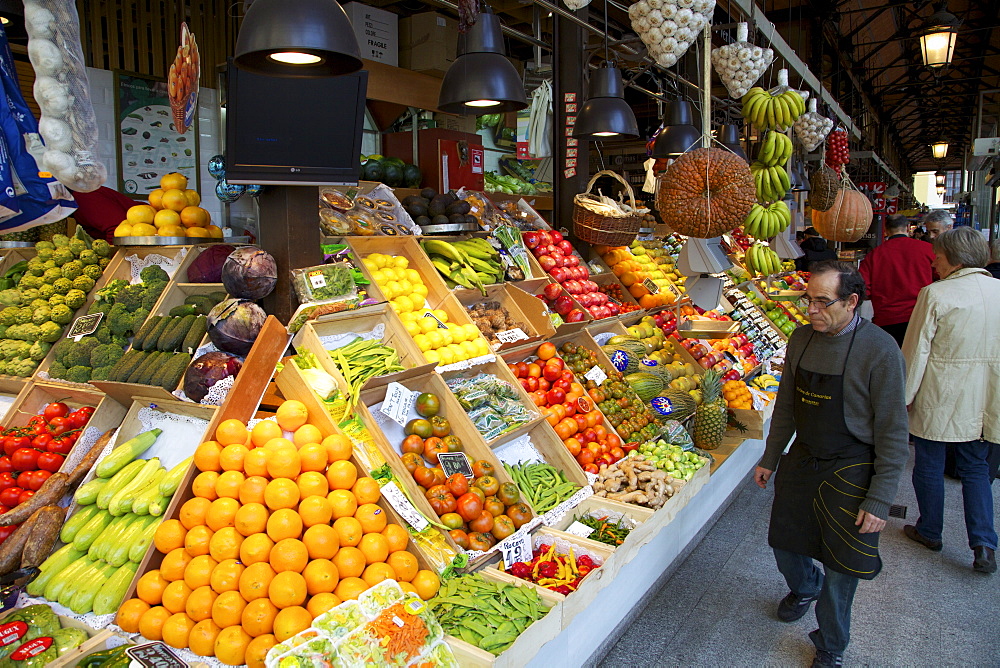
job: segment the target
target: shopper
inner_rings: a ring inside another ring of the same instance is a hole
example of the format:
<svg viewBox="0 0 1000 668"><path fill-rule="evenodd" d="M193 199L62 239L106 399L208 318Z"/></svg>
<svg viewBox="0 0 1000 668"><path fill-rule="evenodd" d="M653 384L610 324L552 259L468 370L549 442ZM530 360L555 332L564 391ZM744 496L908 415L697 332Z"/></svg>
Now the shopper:
<svg viewBox="0 0 1000 668"><path fill-rule="evenodd" d="M814 227L809 227L804 232L804 238L800 246L805 254L795 260L797 270L802 271L809 271L811 264L825 260L832 260L837 258L837 254L835 250L828 247L827 241L820 236Z"/></svg>
<svg viewBox="0 0 1000 668"><path fill-rule="evenodd" d="M986 265L985 269L990 272L994 278L1000 279L1000 239L994 239L991 243L991 263Z"/></svg>
<svg viewBox="0 0 1000 668"><path fill-rule="evenodd" d="M936 238L942 233L953 228L954 222L953 218L947 211L941 210L933 210L924 217L922 221L924 228L926 229L925 240L933 243Z"/></svg>
<svg viewBox="0 0 1000 668"><path fill-rule="evenodd" d="M900 351L886 331L859 317L856 311L866 287L859 272L848 263L825 261L815 264L806 291L811 326L795 329L788 342L785 370L779 387L765 452L753 476L762 489L777 469L768 541L774 551L776 562L791 591L777 606L778 619L788 623L803 618L814 600L819 628L808 635L818 649L812 666L840 666L849 641L851 607L859 579L873 579L882 566L877 542L908 458L906 409L900 389L904 384L904 363ZM796 437L787 455L781 455L794 433ZM813 560L823 563L821 571Z"/></svg>
<svg viewBox="0 0 1000 668"><path fill-rule="evenodd" d="M885 224L886 239L882 244L868 253L860 264L860 272L865 281L874 312L873 322L891 335L901 347L913 308L920 290L933 281L932 265L934 254L929 245L907 236L909 223L905 216L895 214L887 217Z"/></svg>
<svg viewBox="0 0 1000 668"><path fill-rule="evenodd" d="M966 527L975 570L984 573L996 572L995 550L997 546L989 468L990 449L1000 443L1000 313L1000 284L983 268L989 259L989 247L980 232L966 226L943 232L934 242L935 269L942 279L921 290L902 349L907 365L906 400L910 410L910 429L916 451L912 480L920 512L917 524L904 526L905 536L936 552L942 549L944 491L945 443L954 444L957 473L962 482Z"/></svg>

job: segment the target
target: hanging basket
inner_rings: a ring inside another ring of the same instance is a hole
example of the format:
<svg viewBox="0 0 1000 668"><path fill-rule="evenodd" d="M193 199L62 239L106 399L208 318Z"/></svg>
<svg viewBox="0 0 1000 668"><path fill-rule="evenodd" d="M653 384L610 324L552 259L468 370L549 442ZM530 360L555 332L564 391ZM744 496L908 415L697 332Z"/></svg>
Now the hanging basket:
<svg viewBox="0 0 1000 668"><path fill-rule="evenodd" d="M742 224L756 200L754 179L746 162L726 148L699 148L686 153L672 163L658 185L656 206L663 219L679 234L700 238L712 238L730 231Z"/></svg>
<svg viewBox="0 0 1000 668"><path fill-rule="evenodd" d="M605 170L595 173L588 183L587 192L575 195L572 219L574 224L574 236L593 245L625 246L635 239L641 226L642 216L634 212L637 208L633 190L626 180L613 171ZM590 193L596 181L601 176L613 177L625 186L633 213L622 215L611 215L609 207L601 201L600 196Z"/></svg>
<svg viewBox="0 0 1000 668"><path fill-rule="evenodd" d="M822 162L819 167L814 171L810 179L809 204L814 211L825 212L833 206L840 189L840 177Z"/></svg>
<svg viewBox="0 0 1000 668"><path fill-rule="evenodd" d="M849 178L845 175L831 207L827 211L813 210L811 216L813 225L822 237L830 241L849 242L858 241L871 227L874 212L867 196L857 190Z"/></svg>
<svg viewBox="0 0 1000 668"><path fill-rule="evenodd" d="M812 152L823 142L834 126L834 121L818 113L816 99L811 99L809 103L809 111L798 118L793 125L796 135L808 152Z"/></svg>
<svg viewBox="0 0 1000 668"><path fill-rule="evenodd" d="M755 46L748 41L748 24L744 22L737 25L737 41L714 49L711 53L711 62L730 95L733 99L741 99L750 89L770 65L774 58L773 49Z"/></svg>

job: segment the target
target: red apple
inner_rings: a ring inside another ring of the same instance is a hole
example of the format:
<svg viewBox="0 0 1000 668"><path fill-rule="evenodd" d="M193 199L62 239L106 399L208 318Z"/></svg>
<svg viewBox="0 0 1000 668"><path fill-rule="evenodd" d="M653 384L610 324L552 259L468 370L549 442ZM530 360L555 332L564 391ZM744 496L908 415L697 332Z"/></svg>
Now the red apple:
<svg viewBox="0 0 1000 668"><path fill-rule="evenodd" d="M705 369L710 369L712 365L710 358L706 357L702 357L697 360L697 362L700 366Z"/></svg>
<svg viewBox="0 0 1000 668"><path fill-rule="evenodd" d="M558 266L557 260L553 256L549 255L543 255L538 258L539 263L541 267L544 271L549 272L554 269Z"/></svg>
<svg viewBox="0 0 1000 668"><path fill-rule="evenodd" d="M724 381L740 380L741 376L739 372L734 368L726 372L722 377Z"/></svg>
<svg viewBox="0 0 1000 668"><path fill-rule="evenodd" d="M660 313L656 313L652 315L654 322L657 327L662 327L665 321L664 316Z"/></svg>
<svg viewBox="0 0 1000 668"><path fill-rule="evenodd" d="M543 294L546 299L553 300L557 298L561 292L561 286L557 283L548 283L543 289Z"/></svg>
<svg viewBox="0 0 1000 668"><path fill-rule="evenodd" d="M540 241L540 236L538 232L534 231L527 231L522 234L522 239L528 249L532 249L539 245Z"/></svg>
<svg viewBox="0 0 1000 668"><path fill-rule="evenodd" d="M567 314L565 318L567 322L580 322L585 320L586 316L584 312L580 309L574 308Z"/></svg>
<svg viewBox="0 0 1000 668"><path fill-rule="evenodd" d="M539 243L541 245L546 246L552 243L552 239L551 232L546 230L538 231Z"/></svg>
<svg viewBox="0 0 1000 668"><path fill-rule="evenodd" d="M547 272L556 280L561 283L569 278L567 271L569 271L562 267L556 267Z"/></svg>
<svg viewBox="0 0 1000 668"><path fill-rule="evenodd" d="M564 238L560 231L554 229L547 232L551 240L550 243L558 243L564 240Z"/></svg>
<svg viewBox="0 0 1000 668"><path fill-rule="evenodd" d="M570 312L575 310L573 301L571 297L562 293L555 301L555 309L558 314L562 316L567 316Z"/></svg>
<svg viewBox="0 0 1000 668"><path fill-rule="evenodd" d="M578 281L574 279L570 279L563 283L563 287L570 293L574 295L580 293L580 285Z"/></svg>
<svg viewBox="0 0 1000 668"><path fill-rule="evenodd" d="M563 254L568 256L573 254L573 247L571 243L564 239L554 243L561 250Z"/></svg>
<svg viewBox="0 0 1000 668"><path fill-rule="evenodd" d="M574 254L569 256L567 260L568 260L569 265L574 267L579 265L581 261L579 257Z"/></svg>

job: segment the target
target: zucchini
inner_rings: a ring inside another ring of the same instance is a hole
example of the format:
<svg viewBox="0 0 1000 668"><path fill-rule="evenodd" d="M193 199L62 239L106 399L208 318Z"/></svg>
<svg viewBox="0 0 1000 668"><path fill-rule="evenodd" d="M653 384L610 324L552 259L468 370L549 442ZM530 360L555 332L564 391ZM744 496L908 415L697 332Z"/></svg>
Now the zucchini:
<svg viewBox="0 0 1000 668"><path fill-rule="evenodd" d="M150 316L140 328L140 330L133 336L132 347L137 350L141 349L145 339L157 325L164 316Z"/></svg>
<svg viewBox="0 0 1000 668"><path fill-rule="evenodd" d="M114 448L111 453L98 463L95 469L96 476L103 478L110 478L127 466L130 462L135 463L133 460L151 447L161 433L161 429L156 428L138 435Z"/></svg>
<svg viewBox="0 0 1000 668"><path fill-rule="evenodd" d="M195 353L207 333L207 318L204 316L197 316L196 320L191 326L181 344L180 348L181 352L192 354Z"/></svg>
<svg viewBox="0 0 1000 668"><path fill-rule="evenodd" d="M143 351L148 352L155 350L158 339L165 329L173 323L174 318L168 316L166 317L162 317L156 326L143 341Z"/></svg>
<svg viewBox="0 0 1000 668"><path fill-rule="evenodd" d="M181 304L171 309L168 313L169 316L178 317L183 317L189 315L194 315L196 310L194 304Z"/></svg>
<svg viewBox="0 0 1000 668"><path fill-rule="evenodd" d="M76 533L73 543L75 549L84 552L88 551L91 546L98 537L110 524L113 519L109 512L101 512L93 517Z"/></svg>
<svg viewBox="0 0 1000 668"><path fill-rule="evenodd" d="M148 368L156 359L163 354L158 351L152 351L154 352L145 353L145 359L130 373L128 377L123 379L122 382L137 383L139 378L143 375Z"/></svg>
<svg viewBox="0 0 1000 668"><path fill-rule="evenodd" d="M169 505L171 500L171 497L161 495L152 501L149 506L149 511L152 516L161 516Z"/></svg>
<svg viewBox="0 0 1000 668"><path fill-rule="evenodd" d="M106 509L108 508L112 499L116 493L136 476L144 464L143 460L129 462L112 476L110 480L102 489L98 495L96 503L100 507ZM113 452L107 456L113 456Z"/></svg>
<svg viewBox="0 0 1000 668"><path fill-rule="evenodd" d="M138 563L129 561L116 570L114 574L105 582L103 587L93 600L93 610L95 614L100 615L110 614L116 611L122 603L126 593L139 567Z"/></svg>
<svg viewBox="0 0 1000 668"><path fill-rule="evenodd" d="M52 601L57 600L59 595L69 582L73 581L79 574L85 572L89 566L94 562L86 555L74 561L68 566L57 573L48 582L45 586L43 595L47 600Z"/></svg>
<svg viewBox="0 0 1000 668"><path fill-rule="evenodd" d="M159 493L165 496L172 496L176 491L193 461L193 456L182 461L170 470L160 482L158 487Z"/></svg>
<svg viewBox="0 0 1000 668"><path fill-rule="evenodd" d="M155 517L150 517L149 520L138 533L133 536L128 551L128 560L138 564L140 563L153 539L161 520Z"/></svg>
<svg viewBox="0 0 1000 668"><path fill-rule="evenodd" d="M89 560L72 580L64 582L58 589L58 595L54 598L49 598L50 601L56 601L65 607L69 607L69 605L82 583L89 582L98 576L100 566L104 563L97 560Z"/></svg>
<svg viewBox="0 0 1000 668"><path fill-rule="evenodd" d="M94 577L80 583L83 585L75 592L69 601L68 607L74 612L78 614L84 614L91 611L94 599L104 585L117 569L113 566L106 563L102 563L97 568Z"/></svg>
<svg viewBox="0 0 1000 668"><path fill-rule="evenodd" d="M117 491L109 502L108 511L114 516L121 516L129 512L135 496L156 477L157 473L163 469L158 458L155 457L145 460L144 464L135 477Z"/></svg>
<svg viewBox="0 0 1000 668"><path fill-rule="evenodd" d="M91 505L95 503L101 490L108 481L106 479L96 478L78 487L74 495L74 499L78 505L83 506Z"/></svg>
<svg viewBox="0 0 1000 668"><path fill-rule="evenodd" d="M118 567L129 561L129 553L134 541L155 518L148 516L130 515L128 524L109 546L105 560L114 566Z"/></svg>
<svg viewBox="0 0 1000 668"><path fill-rule="evenodd" d="M28 584L26 591L31 596L39 596L43 594L50 581L74 563L84 557L85 553L74 548L72 544L68 543L48 557L39 567L41 574Z"/></svg>
<svg viewBox="0 0 1000 668"><path fill-rule="evenodd" d="M64 524L60 532L60 541L67 544L72 542L78 531L98 513L103 511L97 506L92 504L83 507L77 510Z"/></svg>

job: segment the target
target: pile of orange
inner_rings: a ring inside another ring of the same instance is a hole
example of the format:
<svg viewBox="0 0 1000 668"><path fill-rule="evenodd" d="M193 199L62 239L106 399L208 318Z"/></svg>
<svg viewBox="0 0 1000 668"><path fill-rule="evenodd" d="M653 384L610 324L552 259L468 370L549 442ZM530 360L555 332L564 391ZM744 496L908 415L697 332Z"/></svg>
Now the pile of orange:
<svg viewBox="0 0 1000 668"><path fill-rule="evenodd" d="M440 582L435 572L420 569L416 556L406 550L410 536L402 526L387 523L385 511L376 503L381 495L377 481L360 473L353 462L351 441L340 434L323 438L319 428L307 423L307 408L299 401L286 401L277 409L277 421L262 420L249 430L239 420L226 420L218 426L214 440L200 444L193 457L199 472L192 482L193 497L183 503L176 518L164 521L155 532L154 545L163 556L159 567L142 575L137 584L136 597L122 604L116 620L121 629L233 665L263 666L268 648L308 628L315 617L386 579L397 580L402 588L426 600L436 595Z"/></svg>
<svg viewBox="0 0 1000 668"><path fill-rule="evenodd" d="M740 380L731 380L723 383L723 395L728 408L735 409L753 409L753 400L748 387L744 381Z"/></svg>
<svg viewBox="0 0 1000 668"><path fill-rule="evenodd" d="M199 206L201 199L197 190L187 188L187 177L178 173L170 173L161 177L159 188L149 194L149 204L141 204L130 207L126 214L126 219L115 229L114 237L141 236L189 237L202 238L223 238L222 229L212 224L209 212Z"/></svg>

